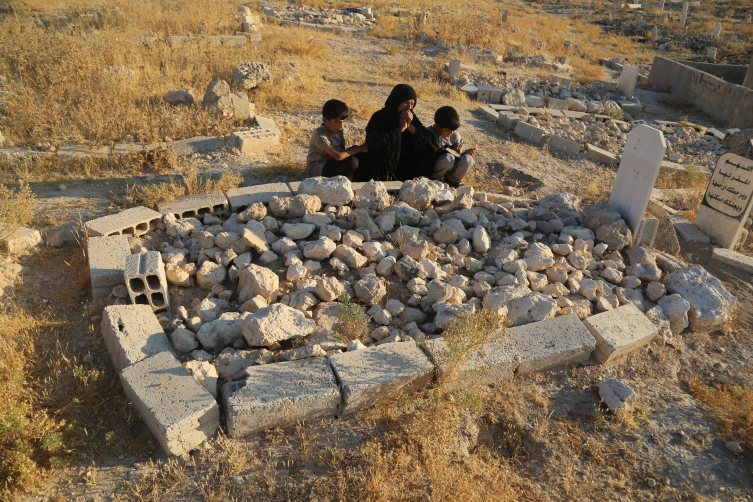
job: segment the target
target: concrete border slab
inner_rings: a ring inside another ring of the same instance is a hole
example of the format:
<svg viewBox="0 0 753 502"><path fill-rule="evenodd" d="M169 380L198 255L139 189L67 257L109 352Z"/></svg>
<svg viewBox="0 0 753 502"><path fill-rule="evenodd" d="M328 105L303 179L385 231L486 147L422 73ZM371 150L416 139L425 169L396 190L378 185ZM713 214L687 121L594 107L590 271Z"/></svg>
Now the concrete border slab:
<svg viewBox="0 0 753 502"><path fill-rule="evenodd" d="M583 322L596 341L595 357L602 365L633 352L650 343L658 334L658 329L634 304L630 303L613 310L600 313L584 319Z"/></svg>
<svg viewBox="0 0 753 502"><path fill-rule="evenodd" d="M222 215L227 215L229 203L221 192L207 192L201 194L191 195L168 202L163 202L158 204L158 209L161 214L173 214L176 219L191 218L200 218L207 214Z"/></svg>
<svg viewBox="0 0 753 502"><path fill-rule="evenodd" d="M472 382L481 385L497 384L512 380L520 362L520 355L516 345L509 336L504 336L487 345L475 354L471 355L463 365L456 381L451 383L451 387L462 387ZM426 347L436 365L436 374L438 378L444 376L448 366L445 354L448 345L443 338L438 338L426 341Z"/></svg>
<svg viewBox="0 0 753 502"><path fill-rule="evenodd" d="M117 372L146 358L162 352L167 352L174 355L174 349L149 305L120 305L106 307L102 314L101 334L110 355L111 361Z"/></svg>
<svg viewBox="0 0 753 502"><path fill-rule="evenodd" d="M288 197L292 195L291 191L285 183L273 183L269 184L258 185L227 190L227 196L232 212L239 213L252 204L259 202L264 203L268 203L273 196Z"/></svg>
<svg viewBox="0 0 753 502"><path fill-rule="evenodd" d="M158 224L162 221L162 214L158 212L142 206L138 206L133 208L127 209L118 213L102 217L86 222L84 226L89 237L97 236L126 235L140 236L156 228Z"/></svg>

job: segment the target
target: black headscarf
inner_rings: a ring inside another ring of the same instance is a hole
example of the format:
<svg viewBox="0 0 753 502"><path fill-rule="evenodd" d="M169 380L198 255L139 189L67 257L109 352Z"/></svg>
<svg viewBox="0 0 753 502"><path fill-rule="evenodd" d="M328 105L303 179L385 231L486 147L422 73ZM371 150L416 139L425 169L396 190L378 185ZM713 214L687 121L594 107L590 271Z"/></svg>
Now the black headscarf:
<svg viewBox="0 0 753 502"><path fill-rule="evenodd" d="M362 166L353 179L367 181L371 179L386 181L398 179L404 180L413 178L416 170L413 166L418 164L415 158L419 150L416 146L423 141L423 127L420 121L415 115L411 123L416 129L416 135L407 130L401 131L399 123L400 113L397 109L401 103L411 100L417 101L415 90L407 84L399 84L394 87L386 101L384 108L374 113L366 126L366 142L369 147L369 151L361 160Z"/></svg>

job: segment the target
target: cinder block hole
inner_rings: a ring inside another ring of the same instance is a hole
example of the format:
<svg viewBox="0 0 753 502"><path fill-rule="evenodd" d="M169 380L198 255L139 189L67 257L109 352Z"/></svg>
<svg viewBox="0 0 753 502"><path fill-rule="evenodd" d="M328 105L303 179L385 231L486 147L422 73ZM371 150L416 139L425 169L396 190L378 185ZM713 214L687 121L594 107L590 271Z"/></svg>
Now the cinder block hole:
<svg viewBox="0 0 753 502"><path fill-rule="evenodd" d="M147 275L146 279L149 289L154 290L159 290L160 288L160 281L158 276L154 275Z"/></svg>
<svg viewBox="0 0 753 502"><path fill-rule="evenodd" d="M196 215L195 211L191 210L189 211L185 211L187 212L183 213L182 218L191 218L195 216Z"/></svg>
<svg viewBox="0 0 753 502"><path fill-rule="evenodd" d="M136 229L140 232L145 232L149 230L148 222L142 222L144 223L139 223L136 227Z"/></svg>
<svg viewBox="0 0 753 502"><path fill-rule="evenodd" d="M202 208L201 207L198 211L198 214L199 216L203 216L210 213L210 208L206 207Z"/></svg>
<svg viewBox="0 0 753 502"><path fill-rule="evenodd" d="M226 211L226 205L224 204L220 204L222 205L213 206L212 209L212 213L225 213Z"/></svg>
<svg viewBox="0 0 753 502"><path fill-rule="evenodd" d="M134 303L138 305L149 305L148 300L146 295L145 294L141 294L135 297Z"/></svg>
<svg viewBox="0 0 753 502"><path fill-rule="evenodd" d="M160 292L156 293L153 293L151 296L152 305L155 307L164 307L165 305L165 299L164 295Z"/></svg>
<svg viewBox="0 0 753 502"><path fill-rule="evenodd" d="M120 231L115 231L113 232L107 233L106 236L122 235Z"/></svg>
<svg viewBox="0 0 753 502"><path fill-rule="evenodd" d="M133 227L128 227L122 231L124 235L125 234L135 234L135 228Z"/></svg>
<svg viewBox="0 0 753 502"><path fill-rule="evenodd" d="M149 221L149 227L150 229L154 229L157 228L157 227L160 222L160 220L161 219L157 218Z"/></svg>
<svg viewBox="0 0 753 502"><path fill-rule="evenodd" d="M130 288L132 292L136 293L140 293L144 291L145 290L145 286L143 281L139 278L131 278L129 282Z"/></svg>

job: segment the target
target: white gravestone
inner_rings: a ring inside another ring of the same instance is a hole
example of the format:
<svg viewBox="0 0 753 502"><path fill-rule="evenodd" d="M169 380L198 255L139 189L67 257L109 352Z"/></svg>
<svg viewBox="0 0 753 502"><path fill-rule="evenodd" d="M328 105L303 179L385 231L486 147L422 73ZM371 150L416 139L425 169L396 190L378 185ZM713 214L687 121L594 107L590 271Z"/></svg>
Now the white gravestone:
<svg viewBox="0 0 753 502"><path fill-rule="evenodd" d="M627 65L623 65L621 74L618 80L616 89L628 98L632 98L639 74L639 68Z"/></svg>
<svg viewBox="0 0 753 502"><path fill-rule="evenodd" d="M732 250L738 242L743 230L746 217L750 212L753 199L753 161L731 153L726 153L720 157L715 169L695 220L695 224L710 237L715 245Z"/></svg>
<svg viewBox="0 0 753 502"><path fill-rule="evenodd" d="M652 30L651 35L651 43L656 43L658 35L658 26L655 25Z"/></svg>
<svg viewBox="0 0 753 502"><path fill-rule="evenodd" d="M629 133L609 200L609 204L627 221L634 235L641 235L641 227L644 217L660 168L667 146L662 132L646 125L639 125Z"/></svg>
<svg viewBox="0 0 753 502"><path fill-rule="evenodd" d="M718 38L720 35L722 28L722 27L721 23L717 23L712 33L712 38Z"/></svg>
<svg viewBox="0 0 753 502"><path fill-rule="evenodd" d="M684 27L686 23L687 19L687 14L682 14L682 15L680 19L680 25Z"/></svg>
<svg viewBox="0 0 753 502"><path fill-rule="evenodd" d="M665 0L660 0L659 3L659 7L658 5L659 11L663 11L664 9L665 4Z"/></svg>
<svg viewBox="0 0 753 502"><path fill-rule="evenodd" d="M684 2L682 7L681 14L687 14L689 6L689 4L688 2Z"/></svg>
<svg viewBox="0 0 753 502"><path fill-rule="evenodd" d="M451 58L449 61L449 74L451 79L455 79L459 77L459 72L460 68L461 60L457 58Z"/></svg>
<svg viewBox="0 0 753 502"><path fill-rule="evenodd" d="M711 62L715 61L717 54L717 48L715 47L709 47L708 49L707 56L707 60Z"/></svg>

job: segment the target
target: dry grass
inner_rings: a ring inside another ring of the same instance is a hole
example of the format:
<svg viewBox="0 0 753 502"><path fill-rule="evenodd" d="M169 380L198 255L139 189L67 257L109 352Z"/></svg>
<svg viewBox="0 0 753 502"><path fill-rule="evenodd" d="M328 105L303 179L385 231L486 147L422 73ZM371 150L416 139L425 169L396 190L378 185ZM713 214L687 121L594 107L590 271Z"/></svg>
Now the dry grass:
<svg viewBox="0 0 753 502"><path fill-rule="evenodd" d="M577 196L583 199L583 204L589 204L605 202L609 199L614 182L614 173L604 170L603 175L595 177L579 186L575 191Z"/></svg>
<svg viewBox="0 0 753 502"><path fill-rule="evenodd" d="M181 181L171 178L169 182L142 186L134 185L128 188L127 193L133 200L135 204L155 208L161 202L171 201L181 197L215 191L226 194L229 189L237 188L243 180L243 175L238 172L225 172L217 179L202 176L193 169L180 174Z"/></svg>
<svg viewBox="0 0 753 502"><path fill-rule="evenodd" d="M15 232L18 228L26 226L32 219L34 215L33 211L35 195L31 190L28 184L22 182L16 191L0 184L0 240L9 236Z"/></svg>
<svg viewBox="0 0 753 502"><path fill-rule="evenodd" d="M691 379L687 383L689 392L697 399L703 402L713 420L719 424L719 433L725 441L732 440L738 441L743 447L748 449L753 448L753 391L749 388L733 382L721 384L716 388L711 387L695 379Z"/></svg>
<svg viewBox="0 0 753 502"><path fill-rule="evenodd" d="M347 293L343 293L337 300L340 305L340 310L336 327L335 336L339 339L344 342L355 340L361 340L368 334L369 322L370 318L365 313L363 307L352 302L350 297Z"/></svg>
<svg viewBox="0 0 753 502"><path fill-rule="evenodd" d="M19 179L30 181L65 180L94 179L113 176L124 176L132 174L140 169L141 163L136 162L136 157L128 155L107 157L81 157L73 159L64 159L54 156L37 156L18 162L10 162L6 159L0 160L0 179L9 184L14 183Z"/></svg>

